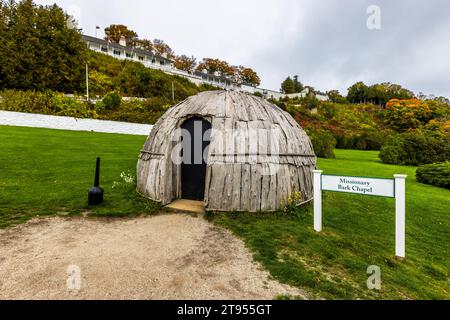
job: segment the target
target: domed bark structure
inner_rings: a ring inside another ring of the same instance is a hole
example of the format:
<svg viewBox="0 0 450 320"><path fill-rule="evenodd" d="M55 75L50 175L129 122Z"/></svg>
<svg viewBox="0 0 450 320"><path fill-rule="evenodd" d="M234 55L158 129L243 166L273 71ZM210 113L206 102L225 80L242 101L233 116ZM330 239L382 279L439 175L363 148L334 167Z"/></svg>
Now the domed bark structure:
<svg viewBox="0 0 450 320"><path fill-rule="evenodd" d="M296 121L287 113L262 98L238 92L214 91L201 93L186 100L168 110L153 128L143 149L140 154L137 169L137 190L143 195L164 205L180 198L203 200L207 211L276 211L287 204L289 196L301 192L300 202L311 201L313 193L312 171L316 166L316 159L310 139Z"/></svg>

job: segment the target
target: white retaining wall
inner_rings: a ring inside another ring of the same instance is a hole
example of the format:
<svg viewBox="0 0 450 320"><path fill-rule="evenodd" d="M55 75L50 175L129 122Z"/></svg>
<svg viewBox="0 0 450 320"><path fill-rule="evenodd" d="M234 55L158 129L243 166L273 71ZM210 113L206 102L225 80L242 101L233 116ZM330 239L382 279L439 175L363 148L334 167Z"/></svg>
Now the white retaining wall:
<svg viewBox="0 0 450 320"><path fill-rule="evenodd" d="M138 124L122 122L101 120L89 119L80 119L69 117L47 115L6 111L0 111L0 125L18 126L67 130L78 131L88 131L108 133L128 134L133 135L143 135L147 136L150 132L153 126L152 125Z"/></svg>

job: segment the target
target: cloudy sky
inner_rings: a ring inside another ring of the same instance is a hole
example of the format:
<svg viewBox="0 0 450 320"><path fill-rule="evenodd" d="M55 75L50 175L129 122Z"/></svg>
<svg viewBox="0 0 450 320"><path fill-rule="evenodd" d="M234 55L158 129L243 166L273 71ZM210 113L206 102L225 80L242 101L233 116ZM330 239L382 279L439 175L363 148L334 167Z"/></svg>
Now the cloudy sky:
<svg viewBox="0 0 450 320"><path fill-rule="evenodd" d="M95 25L102 27L98 35L103 36L103 28L111 24L125 24L137 32L141 38L162 39L170 45L177 54L193 55L198 58L215 57L223 59L234 65L242 65L254 68L261 75L263 87L279 90L281 81L289 75L298 74L302 82L323 91L338 89L345 94L349 86L357 81L363 81L369 84L388 81L400 84L414 91L450 97L450 0L383 0L171 0L35 0L41 4L56 3L77 17L84 33L95 36ZM372 12L368 15L367 10L372 4L380 7L381 29L371 29L367 28L367 20L374 22Z"/></svg>

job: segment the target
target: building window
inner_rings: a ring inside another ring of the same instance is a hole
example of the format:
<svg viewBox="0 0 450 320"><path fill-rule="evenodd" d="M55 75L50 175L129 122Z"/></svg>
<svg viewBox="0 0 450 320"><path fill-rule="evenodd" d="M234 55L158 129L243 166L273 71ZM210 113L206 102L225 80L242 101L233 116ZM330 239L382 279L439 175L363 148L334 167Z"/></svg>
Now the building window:
<svg viewBox="0 0 450 320"><path fill-rule="evenodd" d="M103 52L108 52L108 48L103 46L101 48L102 53Z"/></svg>
<svg viewBox="0 0 450 320"><path fill-rule="evenodd" d="M154 57L151 62L154 64L156 63L156 59Z"/></svg>
<svg viewBox="0 0 450 320"><path fill-rule="evenodd" d="M140 56L138 57L140 61L144 61L144 57L142 56Z"/></svg>
<svg viewBox="0 0 450 320"><path fill-rule="evenodd" d="M116 55L120 56L121 54L121 52L117 50L114 50L113 54L114 52L114 55Z"/></svg>
<svg viewBox="0 0 450 320"><path fill-rule="evenodd" d="M128 58L132 58L132 54L128 53L126 53L126 57Z"/></svg>
<svg viewBox="0 0 450 320"><path fill-rule="evenodd" d="M160 60L160 65L164 65L165 64L163 60Z"/></svg>

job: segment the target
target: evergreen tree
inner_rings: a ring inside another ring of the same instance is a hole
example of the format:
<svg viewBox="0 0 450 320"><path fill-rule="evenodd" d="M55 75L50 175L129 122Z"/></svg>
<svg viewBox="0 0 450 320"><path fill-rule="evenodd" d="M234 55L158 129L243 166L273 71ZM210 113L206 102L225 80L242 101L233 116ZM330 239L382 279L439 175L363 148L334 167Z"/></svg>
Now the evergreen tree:
<svg viewBox="0 0 450 320"><path fill-rule="evenodd" d="M37 90L53 90L65 92L72 92L84 89L84 73L86 61L87 48L79 32L71 27L68 22L70 17L60 8L56 5L48 6L37 6L30 0L24 0L17 3L10 0L8 4L2 0L0 10L0 40L2 44L0 48L0 88L12 88L26 90L32 89Z"/></svg>
<svg viewBox="0 0 450 320"><path fill-rule="evenodd" d="M288 94L295 93L295 84L291 77L289 77L281 84L281 88L283 92L283 93Z"/></svg>
<svg viewBox="0 0 450 320"><path fill-rule="evenodd" d="M299 81L299 77L296 74L293 78L289 77L282 83L281 88L282 92L286 94L299 93L303 91L306 87Z"/></svg>
<svg viewBox="0 0 450 320"><path fill-rule="evenodd" d="M303 91L304 90L304 86L299 80L299 76L297 75L295 75L293 80L294 84L294 89L295 93L299 93Z"/></svg>

